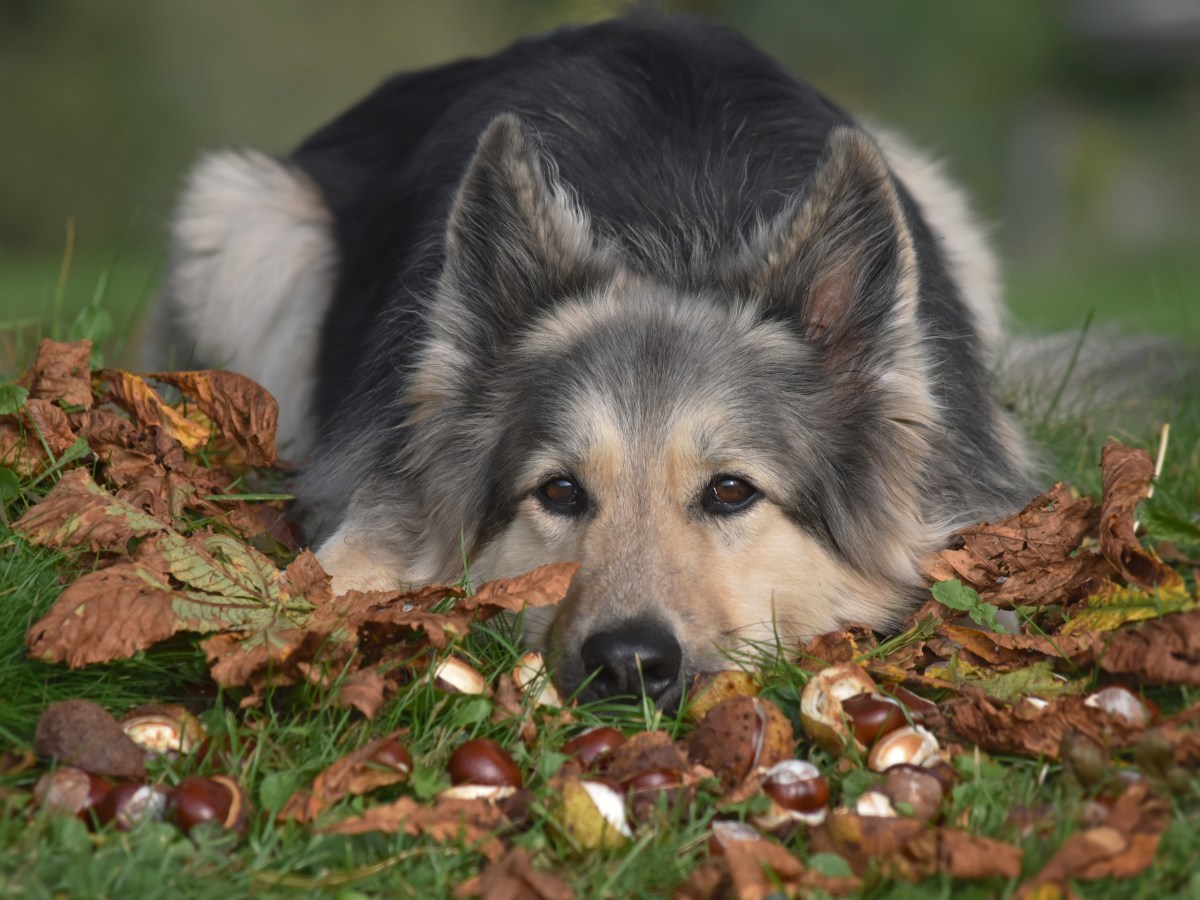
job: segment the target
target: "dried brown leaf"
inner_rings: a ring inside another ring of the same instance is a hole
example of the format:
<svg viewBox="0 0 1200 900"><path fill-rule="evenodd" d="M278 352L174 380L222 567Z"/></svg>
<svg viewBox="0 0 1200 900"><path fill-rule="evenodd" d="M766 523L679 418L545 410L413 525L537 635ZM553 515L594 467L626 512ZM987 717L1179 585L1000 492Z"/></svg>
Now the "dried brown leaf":
<svg viewBox="0 0 1200 900"><path fill-rule="evenodd" d="M951 828L938 828L938 867L954 878L977 879L996 877L1013 879L1019 876L1023 859L1023 850L1003 842Z"/></svg>
<svg viewBox="0 0 1200 900"><path fill-rule="evenodd" d="M409 776L389 766L383 766L375 761L375 755L384 744L397 740L404 735L405 731L396 731L371 741L359 748L346 754L324 769L315 779L310 792L298 791L290 798L278 815L279 820L293 819L305 823L312 822L323 812L347 796L367 794L380 788L403 782Z"/></svg>
<svg viewBox="0 0 1200 900"><path fill-rule="evenodd" d="M1144 729L1132 725L1122 717L1085 704L1082 697L1071 695L1058 697L1044 704L1023 700L1011 705L991 700L980 691L972 689L946 704L945 722L954 734L990 752L1057 759L1062 738L1067 732L1078 732L1101 746L1123 747L1133 744Z"/></svg>
<svg viewBox="0 0 1200 900"><path fill-rule="evenodd" d="M218 427L217 442L231 447L232 462L250 466L272 466L277 460L275 443L279 406L267 390L247 377L229 371L200 371L157 373L147 376L176 387L198 407Z"/></svg>
<svg viewBox="0 0 1200 900"><path fill-rule="evenodd" d="M363 814L346 819L322 829L325 833L358 834L376 831L387 833L402 833L412 836L424 835L438 842L460 841L465 845L476 849L491 860L501 858L505 848L495 834L507 824L507 820L498 806L486 800L463 800L439 798L433 806L423 806L411 797L402 797L392 803L368 808Z"/></svg>
<svg viewBox="0 0 1200 900"><path fill-rule="evenodd" d="M1169 804L1165 799L1152 795L1144 783L1130 785L1117 799L1103 824L1070 836L1035 877L1025 884L1017 894L1018 899L1035 896L1038 889L1051 884L1065 891L1071 879L1092 880L1109 877L1129 878L1142 872L1153 862L1163 832L1169 823Z"/></svg>
<svg viewBox="0 0 1200 900"><path fill-rule="evenodd" d="M41 341L37 357L32 367L23 374L17 383L28 389L31 398L47 401L65 406L89 408L94 404L90 374L91 340L83 340L72 343L62 343L46 338Z"/></svg>
<svg viewBox="0 0 1200 900"><path fill-rule="evenodd" d="M1200 608L1171 615L1135 626L1120 629L1105 643L1098 643L1090 656L1106 672L1133 677L1144 684L1200 686Z"/></svg>
<svg viewBox="0 0 1200 900"><path fill-rule="evenodd" d="M82 467L68 470L43 500L28 510L12 527L30 542L60 550L85 546L94 551L124 551L130 539L165 530L163 522L107 492L92 479L87 469Z"/></svg>
<svg viewBox="0 0 1200 900"><path fill-rule="evenodd" d="M96 374L108 384L104 399L114 403L130 415L135 426L141 429L156 427L162 429L188 451L193 452L206 445L210 436L210 430L207 424L198 422L184 416L165 401L143 377L123 370L107 369Z"/></svg>
<svg viewBox="0 0 1200 900"><path fill-rule="evenodd" d="M555 874L533 869L531 855L527 850L515 848L510 850L499 859L488 863L481 873L462 883L454 892L454 897L479 897L483 900L574 900L576 894L567 882Z"/></svg>
<svg viewBox="0 0 1200 900"><path fill-rule="evenodd" d="M477 621L486 619L503 611L518 611L527 607L541 607L556 604L565 597L575 573L579 567L577 563L553 563L543 565L515 577L499 579L483 584L474 594L459 601L456 605L459 609L475 611Z"/></svg>
<svg viewBox="0 0 1200 900"><path fill-rule="evenodd" d="M1101 458L1103 489L1100 529L1100 544L1103 554L1128 582L1147 589L1157 586L1169 587L1183 584L1181 576L1150 551L1142 547L1135 533L1134 523L1137 504L1148 495L1153 473L1153 465L1147 452L1130 448L1111 440L1103 448Z"/></svg>
<svg viewBox="0 0 1200 900"><path fill-rule="evenodd" d="M981 523L959 531L954 549L943 549L925 563L925 572L931 581L958 579L977 587L989 586L1016 573L1049 566L1067 559L1079 546L1084 536L1094 529L1096 521L1095 505L1087 498L1074 499L1064 485L1060 483L1032 501L1018 513L993 523Z"/></svg>

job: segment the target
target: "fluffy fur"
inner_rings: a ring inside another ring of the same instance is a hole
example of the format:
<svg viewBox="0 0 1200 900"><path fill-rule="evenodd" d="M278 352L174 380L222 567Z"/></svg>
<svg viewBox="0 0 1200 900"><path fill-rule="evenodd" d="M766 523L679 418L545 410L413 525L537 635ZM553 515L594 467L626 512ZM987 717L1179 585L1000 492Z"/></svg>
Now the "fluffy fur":
<svg viewBox="0 0 1200 900"><path fill-rule="evenodd" d="M552 618L529 622L532 639L550 649L560 684L598 694L628 692L641 680L662 706L675 702L683 676L720 665L721 654L749 640L798 638L851 620L889 628L916 596L916 562L957 524L1008 511L1029 496L1023 438L992 396L989 371L1002 325L993 261L962 195L931 162L890 134L872 132L732 33L696 21L635 16L524 41L495 56L395 77L277 163L258 156L218 156L200 165L176 217L174 258L160 317L178 348L258 377L281 398L283 428L312 459L301 486L309 524L338 587L384 587L459 577L465 561L476 581L563 559L582 563L567 600Z"/></svg>

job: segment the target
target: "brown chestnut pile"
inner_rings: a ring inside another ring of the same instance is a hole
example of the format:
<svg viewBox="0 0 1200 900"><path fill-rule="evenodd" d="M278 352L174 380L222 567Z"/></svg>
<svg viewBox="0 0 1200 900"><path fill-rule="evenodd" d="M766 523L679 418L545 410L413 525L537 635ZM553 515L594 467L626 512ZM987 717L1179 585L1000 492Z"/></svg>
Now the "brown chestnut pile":
<svg viewBox="0 0 1200 900"><path fill-rule="evenodd" d="M75 816L96 828L110 824L123 832L144 821L170 821L185 833L206 822L240 834L245 832L248 807L245 791L235 779L223 774L187 776L172 788L145 780L143 759L157 756L172 759L190 755L202 763L217 758L228 762L227 755L213 745L197 719L184 708L172 705L154 705L136 709L117 722L100 708L85 701L70 701L50 707L39 724L37 739L39 750L61 763L40 777L32 793L39 808L58 814Z"/></svg>
<svg viewBox="0 0 1200 900"><path fill-rule="evenodd" d="M677 742L663 730L626 735L609 725L580 730L559 748L567 761L549 782L551 826L580 850L617 847L631 839L638 828L656 828L664 815L677 821L686 816L699 793L728 810L713 821L710 852L721 855L730 843L821 825L832 810L830 785L816 764L797 756L799 745L790 720L778 706L757 694L757 685L745 672L728 672L707 676L686 712L696 723L687 742ZM939 818L952 773L934 735L921 724L935 711L930 703L906 692L884 695L861 667L845 663L816 673L805 686L797 712L807 738L838 758L841 770L858 758L880 775L878 783L841 811L863 816L908 816L927 822ZM58 724L46 745L63 764L42 776L34 791L39 807L125 830L144 820L168 820L185 833L207 824L241 834L247 828L248 804L244 788L228 774L191 775L170 788L122 775L113 780L81 764ZM510 824L528 822L532 801L522 770L507 749L489 737L475 737L455 746L445 763L451 786L440 791L434 801L498 810ZM345 796L404 782L413 768L412 757L396 733L350 753L324 770L309 792L299 792L288 805L308 822ZM119 723L120 735L141 753L175 758L188 755L204 763L223 756L190 713L174 706L138 709ZM492 696L492 687L466 661L450 656L430 669L430 677L441 691ZM560 699L548 690L539 658L525 657L510 677L538 707L556 707Z"/></svg>

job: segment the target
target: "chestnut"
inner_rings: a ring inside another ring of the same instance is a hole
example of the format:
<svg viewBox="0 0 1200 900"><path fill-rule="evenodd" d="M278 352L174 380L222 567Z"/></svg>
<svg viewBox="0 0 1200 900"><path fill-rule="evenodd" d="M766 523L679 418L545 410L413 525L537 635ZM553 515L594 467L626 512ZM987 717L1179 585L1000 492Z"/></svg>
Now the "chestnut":
<svg viewBox="0 0 1200 900"><path fill-rule="evenodd" d="M877 693L863 693L842 700L842 710L849 720L856 740L863 745L869 747L882 735L908 724L908 718L902 705L896 700Z"/></svg>
<svg viewBox="0 0 1200 900"><path fill-rule="evenodd" d="M919 725L903 727L890 732L879 739L868 756L868 767L875 772L884 772L894 765L903 763L921 765L935 760L940 746L932 733Z"/></svg>
<svg viewBox="0 0 1200 900"><path fill-rule="evenodd" d="M470 784L520 788L523 784L521 773L512 757L494 740L487 738L477 738L466 742L454 750L449 759L447 768L453 785Z"/></svg>
<svg viewBox="0 0 1200 900"><path fill-rule="evenodd" d="M565 743L561 748L564 754L575 759L586 769L603 766L606 757L626 742L625 736L618 729L608 726L597 726L586 730Z"/></svg>
<svg viewBox="0 0 1200 900"><path fill-rule="evenodd" d="M875 693L877 687L865 670L851 662L824 668L811 678L801 694L800 716L803 727L812 740L830 753L840 754L847 743L854 742L862 752L866 747L857 742L847 725L847 718L842 705L845 700L858 695Z"/></svg>
<svg viewBox="0 0 1200 900"><path fill-rule="evenodd" d="M888 768L882 790L894 804L906 804L912 811L912 816L923 822L929 822L935 819L940 811L946 792L946 787L939 776L928 768L901 762Z"/></svg>
<svg viewBox="0 0 1200 900"><path fill-rule="evenodd" d="M246 818L246 803L244 793L235 780L223 775L208 776L193 776L183 779L169 794L167 806L168 817L185 833L206 822L215 822L225 829L240 832L244 830Z"/></svg>
<svg viewBox="0 0 1200 900"><path fill-rule="evenodd" d="M112 789L111 783L101 777L70 766L59 766L41 776L33 787L33 795L38 807L56 814L75 816L87 821L96 806Z"/></svg>
<svg viewBox="0 0 1200 900"><path fill-rule="evenodd" d="M410 753L404 745L394 738L390 738L377 747L370 757L370 762L395 772L405 778L409 775L412 769L412 761Z"/></svg>
<svg viewBox="0 0 1200 900"><path fill-rule="evenodd" d="M711 769L721 780L724 789L728 790L759 768L767 768L792 756L794 739L790 722L775 705L758 697L736 696L722 701L712 708L694 731L689 742L689 759Z"/></svg>
<svg viewBox="0 0 1200 900"><path fill-rule="evenodd" d="M535 691L534 700L535 706L561 707L564 705L560 696L547 675L543 658L540 653L528 652L522 656L511 674L519 689L524 693Z"/></svg>
<svg viewBox="0 0 1200 900"><path fill-rule="evenodd" d="M733 843L758 841L763 839L761 833L753 826L745 822L737 820L716 820L711 823L711 832L708 844L709 854L719 856L724 855L728 846Z"/></svg>
<svg viewBox="0 0 1200 900"><path fill-rule="evenodd" d="M1089 695L1084 701L1085 706L1099 709L1111 716L1121 719L1131 728L1146 728L1150 726L1157 711L1150 708L1141 698L1125 687L1114 685L1099 690Z"/></svg>
<svg viewBox="0 0 1200 900"><path fill-rule="evenodd" d="M514 794L518 789L512 786L505 786L482 784L463 783L454 785L438 792L437 796L441 799L465 801L482 800L496 802Z"/></svg>
<svg viewBox="0 0 1200 900"><path fill-rule="evenodd" d="M897 813L889 797L880 791L871 790L863 793L855 803L854 812L860 816L883 817L896 817Z"/></svg>
<svg viewBox="0 0 1200 900"><path fill-rule="evenodd" d="M141 707L132 711L120 720L121 729L140 748L150 754L174 756L189 753L205 739L205 732L198 719L182 706L164 704Z"/></svg>
<svg viewBox="0 0 1200 900"><path fill-rule="evenodd" d="M681 773L677 770L665 768L655 768L636 773L628 777L621 783L625 790L631 794L649 792L669 789L677 787L682 783Z"/></svg>
<svg viewBox="0 0 1200 900"><path fill-rule="evenodd" d="M740 670L725 670L698 675L693 683L691 699L687 707L687 715L694 720L700 720L715 706L722 701L737 696L753 696L759 693L758 684L748 672Z"/></svg>
<svg viewBox="0 0 1200 900"><path fill-rule="evenodd" d="M448 693L479 695L486 693L487 685L482 675L472 666L457 656L447 656L436 664L432 671L434 683L437 688Z"/></svg>
<svg viewBox="0 0 1200 900"><path fill-rule="evenodd" d="M569 778L563 783L557 818L561 831L583 849L611 848L624 844L632 835L623 795L611 782L604 780Z"/></svg>
<svg viewBox="0 0 1200 900"><path fill-rule="evenodd" d="M777 764L768 770L762 784L762 790L771 800L770 807L764 812L752 815L751 820L755 825L770 832L800 823L808 825L820 825L824 820L828 811L829 788L825 779L815 765L804 760L790 759Z"/></svg>
<svg viewBox="0 0 1200 900"><path fill-rule="evenodd" d="M804 760L790 759L777 764L767 771L762 787L763 791L778 805L790 811L805 814L815 814L821 812L828 805L829 789L827 781L816 766Z"/></svg>
<svg viewBox="0 0 1200 900"><path fill-rule="evenodd" d="M893 695L907 710L913 723L925 725L939 716L939 709L936 703L915 693L902 685L894 688Z"/></svg>
<svg viewBox="0 0 1200 900"><path fill-rule="evenodd" d="M94 807L96 820L101 825L114 824L120 831L128 831L142 821L158 821L163 818L167 797L160 787L139 782L124 782L114 785Z"/></svg>

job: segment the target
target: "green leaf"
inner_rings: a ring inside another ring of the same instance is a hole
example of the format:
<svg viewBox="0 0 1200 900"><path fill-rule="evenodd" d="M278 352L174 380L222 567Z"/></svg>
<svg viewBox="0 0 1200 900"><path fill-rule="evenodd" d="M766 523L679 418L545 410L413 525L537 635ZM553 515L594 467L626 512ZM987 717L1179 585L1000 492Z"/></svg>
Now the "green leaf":
<svg viewBox="0 0 1200 900"><path fill-rule="evenodd" d="M20 480L16 473L12 470L8 468L0 467L0 506L4 506L16 499L20 494Z"/></svg>
<svg viewBox="0 0 1200 900"><path fill-rule="evenodd" d="M1179 545L1200 545L1200 523L1191 520L1177 511L1152 503L1143 505L1142 520L1148 534L1158 540L1171 541Z"/></svg>
<svg viewBox="0 0 1200 900"><path fill-rule="evenodd" d="M449 777L440 769L415 763L409 783L417 799L424 801L431 799L440 791L450 785Z"/></svg>
<svg viewBox="0 0 1200 900"><path fill-rule="evenodd" d="M292 772L281 771L267 774L263 779L259 789L259 803L263 809L272 812L278 812L301 784L299 778Z"/></svg>
<svg viewBox="0 0 1200 900"><path fill-rule="evenodd" d="M982 601L976 591L957 580L951 580L936 583L929 589L935 599L949 608L966 613L974 622L994 632L1005 633L1009 630L999 622L996 617L999 610L996 606Z"/></svg>
<svg viewBox="0 0 1200 900"><path fill-rule="evenodd" d="M0 385L0 415L14 415L24 406L28 396L28 390L15 384Z"/></svg>
<svg viewBox="0 0 1200 900"><path fill-rule="evenodd" d="M997 672L993 667L975 666L955 656L944 668L931 668L926 672L934 672L952 682L959 689L970 686L981 689L991 698L1006 702L1014 702L1024 697L1033 696L1045 699L1061 695L1081 693L1088 687L1085 680L1068 681L1055 672L1053 661L1042 660L1025 667L1004 672Z"/></svg>
<svg viewBox="0 0 1200 900"><path fill-rule="evenodd" d="M840 855L830 852L822 852L811 855L806 862L808 866L826 877L845 878L853 877L853 872L848 862Z"/></svg>

